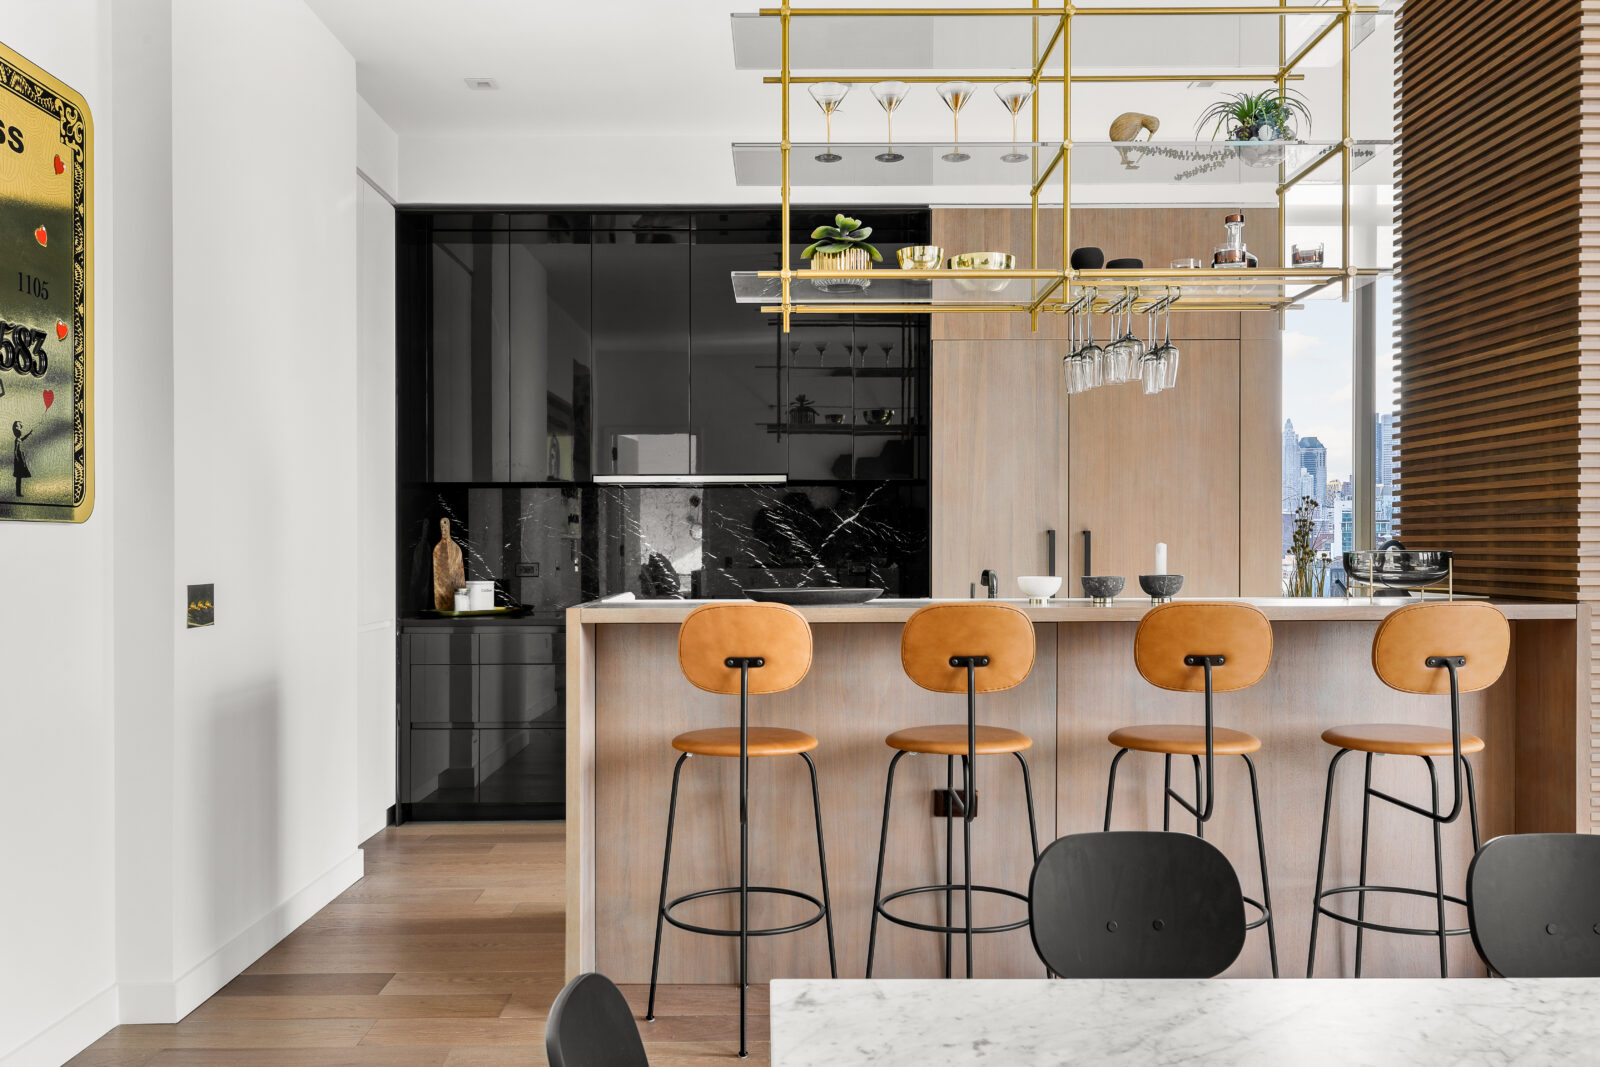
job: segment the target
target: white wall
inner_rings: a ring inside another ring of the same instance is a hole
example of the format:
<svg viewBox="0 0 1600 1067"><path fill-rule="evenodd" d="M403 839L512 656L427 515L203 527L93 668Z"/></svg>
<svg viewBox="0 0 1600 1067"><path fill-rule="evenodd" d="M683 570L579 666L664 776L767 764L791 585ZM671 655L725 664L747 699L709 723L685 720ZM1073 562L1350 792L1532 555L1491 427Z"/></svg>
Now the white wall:
<svg viewBox="0 0 1600 1067"><path fill-rule="evenodd" d="M5 4L0 40L79 91L90 104L100 151L95 159L97 468L95 510L86 524L0 523L0 616L8 620L9 643L0 706L0 751L6 754L0 781L0 849L5 873L0 882L0 1062L54 1066L115 1021L113 790L113 732L110 672L113 520L117 510L115 429L112 258L114 152L109 150L116 127L108 74L109 33L99 0L41 0Z"/></svg>
<svg viewBox="0 0 1600 1067"><path fill-rule="evenodd" d="M357 389L357 106L354 61L299 0L13 0L6 4L0 38L86 95L95 116L97 505L84 526L0 523L0 555L15 562L0 580L0 612L26 620L26 655L8 659L0 749L13 755L0 782L6 875L0 882L0 1064L57 1065L119 1021L175 1021L361 875L359 843L392 796L392 620L386 738L371 752L358 712L358 630L375 615L359 598L358 535L372 537L377 514L393 505L365 497L357 426L381 425L387 411ZM183 628L184 583L215 582L219 623L212 629ZM393 320L371 301L359 305L376 325ZM392 555L392 520L376 543ZM392 349L392 325L370 345Z"/></svg>

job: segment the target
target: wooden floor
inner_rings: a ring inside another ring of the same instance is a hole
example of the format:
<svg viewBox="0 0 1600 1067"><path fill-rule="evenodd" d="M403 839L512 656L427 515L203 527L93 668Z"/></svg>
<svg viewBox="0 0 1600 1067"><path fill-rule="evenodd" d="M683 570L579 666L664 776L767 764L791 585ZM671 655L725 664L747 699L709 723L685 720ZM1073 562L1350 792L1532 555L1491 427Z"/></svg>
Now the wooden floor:
<svg viewBox="0 0 1600 1067"><path fill-rule="evenodd" d="M545 1063L543 1033L546 1010L563 983L564 826L559 823L497 823L493 824L417 824L386 830L366 843L366 876L178 1024L119 1026L69 1063L71 1067L229 1067L381 1065L390 1067L520 1067ZM751 988L751 1059L737 1061L737 993L733 987L661 987L656 1023L642 1023L647 987L622 987L635 1008L653 1067L669 1067L734 1062L765 1064L768 1057L765 985Z"/></svg>

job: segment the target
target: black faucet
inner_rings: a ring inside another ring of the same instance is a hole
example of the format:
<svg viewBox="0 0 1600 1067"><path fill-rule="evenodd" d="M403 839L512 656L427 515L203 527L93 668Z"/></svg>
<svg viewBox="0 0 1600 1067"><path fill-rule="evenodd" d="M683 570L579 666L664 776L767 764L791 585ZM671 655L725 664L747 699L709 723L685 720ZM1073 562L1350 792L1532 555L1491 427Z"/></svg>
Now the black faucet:
<svg viewBox="0 0 1600 1067"><path fill-rule="evenodd" d="M980 582L987 587L988 599L994 599L998 597L999 585L999 581L998 574L988 569L984 569L980 577Z"/></svg>

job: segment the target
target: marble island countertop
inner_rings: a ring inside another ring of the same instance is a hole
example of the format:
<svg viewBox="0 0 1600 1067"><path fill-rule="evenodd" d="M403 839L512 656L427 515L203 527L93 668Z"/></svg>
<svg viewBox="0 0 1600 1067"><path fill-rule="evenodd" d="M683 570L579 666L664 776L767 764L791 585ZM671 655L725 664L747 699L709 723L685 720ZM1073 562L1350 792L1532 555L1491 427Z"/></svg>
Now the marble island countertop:
<svg viewBox="0 0 1600 1067"><path fill-rule="evenodd" d="M1594 1012L1600 979L1067 980L774 980L770 986L772 1067L975 1065L1046 1067L1068 1064L1187 1064L1269 1065L1518 1064L1592 1063L1600 1036L1600 1015Z"/></svg>
<svg viewBox="0 0 1600 1067"><path fill-rule="evenodd" d="M1378 621L1401 606L1419 602L1414 598L1289 598L1179 597L1183 599L1240 602L1257 606L1273 621ZM1037 623L1076 623L1136 622L1153 606L1147 596L1121 597L1106 606L1095 605L1087 598L1056 598L1038 605L1021 598L1003 598L998 601L1020 607ZM612 599L582 604L569 610L569 623L679 623L695 607L712 601L660 599ZM961 603L967 599L878 599L865 604L803 607L799 609L812 623L903 623L916 609L932 603ZM1578 607L1567 602L1495 599L1490 601L1511 619L1575 619Z"/></svg>

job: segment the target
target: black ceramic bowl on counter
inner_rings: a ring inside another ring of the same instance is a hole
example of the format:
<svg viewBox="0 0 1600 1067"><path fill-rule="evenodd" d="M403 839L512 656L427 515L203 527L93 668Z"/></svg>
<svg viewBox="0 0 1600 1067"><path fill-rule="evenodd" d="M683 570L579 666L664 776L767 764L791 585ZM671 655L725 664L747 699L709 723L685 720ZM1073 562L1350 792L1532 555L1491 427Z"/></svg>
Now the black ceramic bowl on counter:
<svg viewBox="0 0 1600 1067"><path fill-rule="evenodd" d="M1344 568L1350 585L1369 584L1393 590L1412 590L1443 583L1450 574L1453 552L1449 550L1412 550L1391 547L1386 549L1343 552Z"/></svg>

